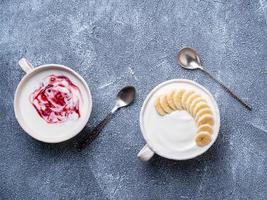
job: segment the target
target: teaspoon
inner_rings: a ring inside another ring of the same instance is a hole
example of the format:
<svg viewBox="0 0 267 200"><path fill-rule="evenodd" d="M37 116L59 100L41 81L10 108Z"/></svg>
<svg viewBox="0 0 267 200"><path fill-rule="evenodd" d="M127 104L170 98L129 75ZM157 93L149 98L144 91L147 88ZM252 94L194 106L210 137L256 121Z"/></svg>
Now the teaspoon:
<svg viewBox="0 0 267 200"><path fill-rule="evenodd" d="M84 149L84 148L92 142L100 133L105 126L110 120L115 112L119 109L123 107L125 107L131 104L133 101L134 100L136 91L134 87L132 86L127 86L123 88L122 88L117 95L116 101L115 105L111 111L95 128L87 135L83 139L78 145L77 148L80 150Z"/></svg>
<svg viewBox="0 0 267 200"><path fill-rule="evenodd" d="M217 82L229 93L244 106L249 110L251 111L252 109L252 107L235 94L235 93L226 86L219 80L209 73L208 71L204 70L203 66L201 64L200 58L196 51L194 49L190 48L184 48L180 50L177 55L177 60L178 62L183 68L192 70L197 69L199 69L204 72L211 78Z"/></svg>

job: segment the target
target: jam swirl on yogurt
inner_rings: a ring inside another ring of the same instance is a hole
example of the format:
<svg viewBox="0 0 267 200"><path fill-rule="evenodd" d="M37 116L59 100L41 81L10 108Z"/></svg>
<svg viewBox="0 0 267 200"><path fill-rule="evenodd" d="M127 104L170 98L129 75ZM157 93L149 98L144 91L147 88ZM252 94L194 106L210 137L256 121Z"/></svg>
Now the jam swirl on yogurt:
<svg viewBox="0 0 267 200"><path fill-rule="evenodd" d="M80 89L67 77L63 75L50 75L44 79L39 88L34 91L30 96L30 100L35 109L38 113L40 117L50 124L61 123L65 122L69 120L77 120L80 116L80 103L82 103L82 99Z"/></svg>

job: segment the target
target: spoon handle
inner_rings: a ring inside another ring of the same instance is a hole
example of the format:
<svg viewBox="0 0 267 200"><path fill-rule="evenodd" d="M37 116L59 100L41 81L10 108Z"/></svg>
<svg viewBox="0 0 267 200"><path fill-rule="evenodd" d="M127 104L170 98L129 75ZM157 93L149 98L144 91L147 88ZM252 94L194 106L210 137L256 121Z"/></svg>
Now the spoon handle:
<svg viewBox="0 0 267 200"><path fill-rule="evenodd" d="M113 112L110 112L94 129L84 137L82 141L78 144L77 148L80 150L82 150L88 145L92 143L100 133L108 122L110 121L113 115Z"/></svg>
<svg viewBox="0 0 267 200"><path fill-rule="evenodd" d="M251 111L252 109L252 107L244 101L238 96L230 89L226 86L223 84L225 83L223 83L212 75L207 71L203 69L200 69L204 72L211 78L217 82L229 93L244 106L249 110Z"/></svg>

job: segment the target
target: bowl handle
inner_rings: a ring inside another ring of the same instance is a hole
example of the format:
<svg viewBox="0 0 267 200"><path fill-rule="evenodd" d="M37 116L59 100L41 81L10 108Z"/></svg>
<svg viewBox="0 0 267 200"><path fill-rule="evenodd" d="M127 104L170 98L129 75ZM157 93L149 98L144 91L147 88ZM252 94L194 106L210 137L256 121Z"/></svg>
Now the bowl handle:
<svg viewBox="0 0 267 200"><path fill-rule="evenodd" d="M153 157L154 153L148 146L147 143L139 152L137 156L140 160L144 161L148 161L149 160Z"/></svg>
<svg viewBox="0 0 267 200"><path fill-rule="evenodd" d="M27 59L23 57L24 58L21 58L18 62L19 65L23 70L24 71L27 73L31 72L32 71L34 67L32 65Z"/></svg>

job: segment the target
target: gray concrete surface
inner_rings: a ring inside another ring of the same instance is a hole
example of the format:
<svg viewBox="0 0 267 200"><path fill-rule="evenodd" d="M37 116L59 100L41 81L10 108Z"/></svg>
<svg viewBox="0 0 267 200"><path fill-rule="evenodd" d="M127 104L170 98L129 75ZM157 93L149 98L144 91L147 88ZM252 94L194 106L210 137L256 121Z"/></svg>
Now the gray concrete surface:
<svg viewBox="0 0 267 200"><path fill-rule="evenodd" d="M267 199L267 193L267 83L267 25L267 0L194 0L142 1L118 0L88 1L30 0L26 1L12 0L0 0L0 90L0 199L126 199ZM75 140L55 145L45 144L34 140L24 133L15 119L13 108L13 96L17 85L24 74L18 66L17 61L24 55L35 65L50 63L60 63L71 67L79 72L88 83L91 89L94 103L93 110L88 126L93 128L112 107L114 95L122 86L129 84L136 86L138 93L137 99L134 105L117 113L98 139L82 153L78 153L73 147ZM145 97L152 88L163 81L175 78L187 78L197 81L209 89L218 102L221 112L221 125L220 135L214 146L202 156L192 160L177 162L155 156L149 163L143 163L136 158L136 154L144 144L138 124L139 111ZM254 106L253 111L249 112L222 90L223 89L199 71L189 72L177 67L175 56L178 50L186 45L196 48L202 56L206 68Z"/></svg>

